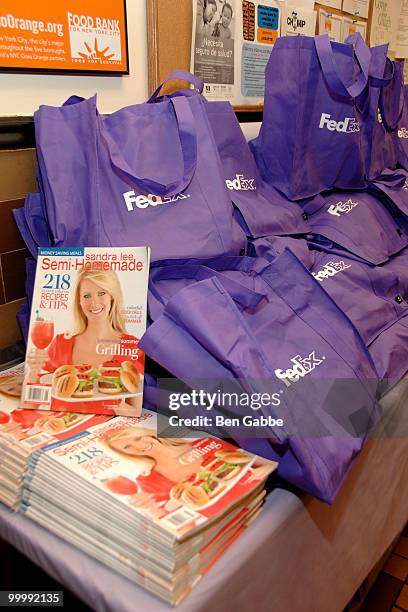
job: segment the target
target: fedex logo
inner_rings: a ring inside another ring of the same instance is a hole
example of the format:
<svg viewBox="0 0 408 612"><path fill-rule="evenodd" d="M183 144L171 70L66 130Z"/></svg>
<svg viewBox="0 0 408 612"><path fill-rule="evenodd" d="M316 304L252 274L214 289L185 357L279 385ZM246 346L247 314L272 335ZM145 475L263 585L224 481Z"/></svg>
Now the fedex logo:
<svg viewBox="0 0 408 612"><path fill-rule="evenodd" d="M173 196L163 196L163 197L153 194L142 195L144 194L137 195L133 190L128 192L122 193L124 198L126 207L128 211L133 211L135 206L140 209L144 209L150 206L155 207L164 204L174 202L185 199L189 198L191 196L188 194L184 194L180 193Z"/></svg>
<svg viewBox="0 0 408 612"><path fill-rule="evenodd" d="M335 275L342 271L343 271L351 267L351 265L346 263L342 260L336 262L329 262L323 266L321 270L317 272L312 272L312 274L319 282L323 282L323 280L327 278Z"/></svg>
<svg viewBox="0 0 408 612"><path fill-rule="evenodd" d="M288 387L297 382L311 372L325 360L324 356L320 358L316 357L315 351L313 351L306 357L302 357L298 355L291 359L292 366L286 370L276 369L274 372L277 378L282 381Z"/></svg>
<svg viewBox="0 0 408 612"><path fill-rule="evenodd" d="M254 185L255 179L247 179L243 177L245 176L241 174L237 174L233 180L226 180L226 186L231 190L256 190L256 185Z"/></svg>
<svg viewBox="0 0 408 612"><path fill-rule="evenodd" d="M347 117L343 120L338 122L333 119L331 119L331 115L323 112L320 119L319 128L325 128L330 131L334 131L346 133L351 133L360 131L359 122L354 118Z"/></svg>
<svg viewBox="0 0 408 612"><path fill-rule="evenodd" d="M349 213L352 209L358 205L358 202L354 202L350 199L345 202L340 201L336 204L331 204L327 210L327 212L332 215L340 217L342 213Z"/></svg>

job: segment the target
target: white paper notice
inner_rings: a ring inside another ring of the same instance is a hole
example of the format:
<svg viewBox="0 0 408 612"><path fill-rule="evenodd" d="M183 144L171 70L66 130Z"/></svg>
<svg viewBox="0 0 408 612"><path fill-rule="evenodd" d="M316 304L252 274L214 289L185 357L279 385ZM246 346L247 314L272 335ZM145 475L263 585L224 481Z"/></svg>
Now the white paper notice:
<svg viewBox="0 0 408 612"><path fill-rule="evenodd" d="M362 18L368 18L368 0L343 0L343 4L342 7L343 11Z"/></svg>
<svg viewBox="0 0 408 612"><path fill-rule="evenodd" d="M191 71L204 80L204 95L211 100L227 100L236 105L259 104L263 102L265 82L265 69L274 44L280 33L282 2L277 0L213 0L192 0L193 12L192 44L191 49Z"/></svg>
<svg viewBox="0 0 408 612"><path fill-rule="evenodd" d="M328 0L324 1L322 0L321 3L322 4L325 6L332 8L341 9L342 1L343 0Z"/></svg>
<svg viewBox="0 0 408 612"><path fill-rule="evenodd" d="M392 25L391 24L392 32L392 39L390 43L389 50L389 54L393 54L393 57L395 57L395 51L397 44L397 33L402 4L402 0L391 0L391 5L392 9L391 13Z"/></svg>
<svg viewBox="0 0 408 612"><path fill-rule="evenodd" d="M287 0L284 4L295 6L300 10L300 9L309 11L313 11L314 9L314 4L315 4L314 0Z"/></svg>
<svg viewBox="0 0 408 612"><path fill-rule="evenodd" d="M291 36L296 35L314 36L316 25L316 11L303 9L300 5L284 5L282 11L281 34L282 36L289 35Z"/></svg>
<svg viewBox="0 0 408 612"><path fill-rule="evenodd" d="M370 45L374 46L393 42L396 25L393 18L394 14L394 4L393 0L373 0L373 8L370 39Z"/></svg>
<svg viewBox="0 0 408 612"><path fill-rule="evenodd" d="M332 14L320 9L319 14L319 34L328 34L330 40L340 42L342 41L342 19L340 16Z"/></svg>
<svg viewBox="0 0 408 612"><path fill-rule="evenodd" d="M344 41L347 37L359 31L365 41L366 35L366 24L365 22L346 17L344 17L343 20L342 40Z"/></svg>
<svg viewBox="0 0 408 612"><path fill-rule="evenodd" d="M404 58L408 58L408 0L401 0L402 2L401 11L399 16L399 20L397 30L396 46L395 53L396 57Z"/></svg>

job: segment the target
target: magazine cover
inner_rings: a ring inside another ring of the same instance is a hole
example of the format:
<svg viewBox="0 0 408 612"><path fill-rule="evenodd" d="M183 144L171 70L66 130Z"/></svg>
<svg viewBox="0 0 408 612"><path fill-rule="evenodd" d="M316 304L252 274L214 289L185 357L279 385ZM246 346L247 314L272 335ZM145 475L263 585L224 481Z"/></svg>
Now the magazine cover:
<svg viewBox="0 0 408 612"><path fill-rule="evenodd" d="M24 408L29 409L130 416L140 416L142 409L144 362L144 354L138 347L139 340L146 328L147 290L149 267L149 247L88 248L39 248L27 347L25 376L22 395Z"/></svg>
<svg viewBox="0 0 408 612"><path fill-rule="evenodd" d="M148 519L161 531L166 531L178 540L185 538L203 526L216 519L256 490L276 467L276 463L252 455L218 438L157 438L156 413L146 411L138 418L117 417L104 424L94 426L84 433L37 456L34 461L46 460L60 463L70 472L103 491L115 501L122 503Z"/></svg>
<svg viewBox="0 0 408 612"><path fill-rule="evenodd" d="M54 412L48 414L38 410L20 409L21 393L24 375L24 364L20 364L14 367L0 372L0 455L6 464L6 457L11 446L26 450L28 454L47 444L59 440L64 440L79 433L85 429L100 423L106 422L109 418L103 415L69 413L60 411ZM2 440L6 441L5 445Z"/></svg>

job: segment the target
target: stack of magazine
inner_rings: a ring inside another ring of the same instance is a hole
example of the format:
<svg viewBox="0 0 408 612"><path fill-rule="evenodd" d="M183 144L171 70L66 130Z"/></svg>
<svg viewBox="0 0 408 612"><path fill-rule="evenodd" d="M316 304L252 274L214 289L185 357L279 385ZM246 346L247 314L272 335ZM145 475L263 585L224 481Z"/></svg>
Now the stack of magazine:
<svg viewBox="0 0 408 612"><path fill-rule="evenodd" d="M20 505L23 483L23 478L31 455L38 449L54 442L66 439L86 429L90 426L99 423L106 422L110 418L104 415L80 414L68 412L46 412L42 410L26 410L20 409L21 394L24 372L24 363L0 372L0 463L1 467L0 478L0 501L13 509L17 509Z"/></svg>
<svg viewBox="0 0 408 612"><path fill-rule="evenodd" d="M259 512L265 495L265 480L277 465L250 454L220 439L211 437L162 438L157 436L156 414L144 410L140 417L114 417L107 422L95 425L70 439L38 449L31 457L26 476L21 509L26 515L94 557L172 604L180 602L217 559L240 535Z"/></svg>
<svg viewBox="0 0 408 612"><path fill-rule="evenodd" d="M39 249L24 375L22 367L3 373L0 383L0 460L3 467L0 479L0 500L21 512L98 560L172 604L180 602L218 558L242 533L260 511L265 494L265 481L277 464L252 455L225 441L196 432L182 431L175 437L157 436L157 414L143 409L144 355L139 348L139 340L145 331L149 252L147 248L75 248Z"/></svg>

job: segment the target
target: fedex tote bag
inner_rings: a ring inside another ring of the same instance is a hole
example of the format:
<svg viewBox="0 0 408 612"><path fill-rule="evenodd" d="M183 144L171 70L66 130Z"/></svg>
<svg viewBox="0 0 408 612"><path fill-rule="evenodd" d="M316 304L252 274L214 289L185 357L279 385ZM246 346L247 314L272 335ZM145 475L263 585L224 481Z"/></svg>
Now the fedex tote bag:
<svg viewBox="0 0 408 612"><path fill-rule="evenodd" d="M370 57L366 47L360 44L354 50L352 45L330 42L327 35L313 37L279 37L274 46L266 69L264 115L259 137L252 142L253 150L265 179L290 199L302 199L332 188L355 189L364 187L364 158L361 142L361 135L355 99L367 86Z"/></svg>
<svg viewBox="0 0 408 612"><path fill-rule="evenodd" d="M147 245L152 248L152 260L168 257L237 254L245 247L245 236L233 216L233 206L225 186L217 150L200 96L179 96L169 99L126 107L106 117L98 113L95 97L59 107L41 106L35 115L36 135L40 178L51 235L55 245L84 246L128 246Z"/></svg>

